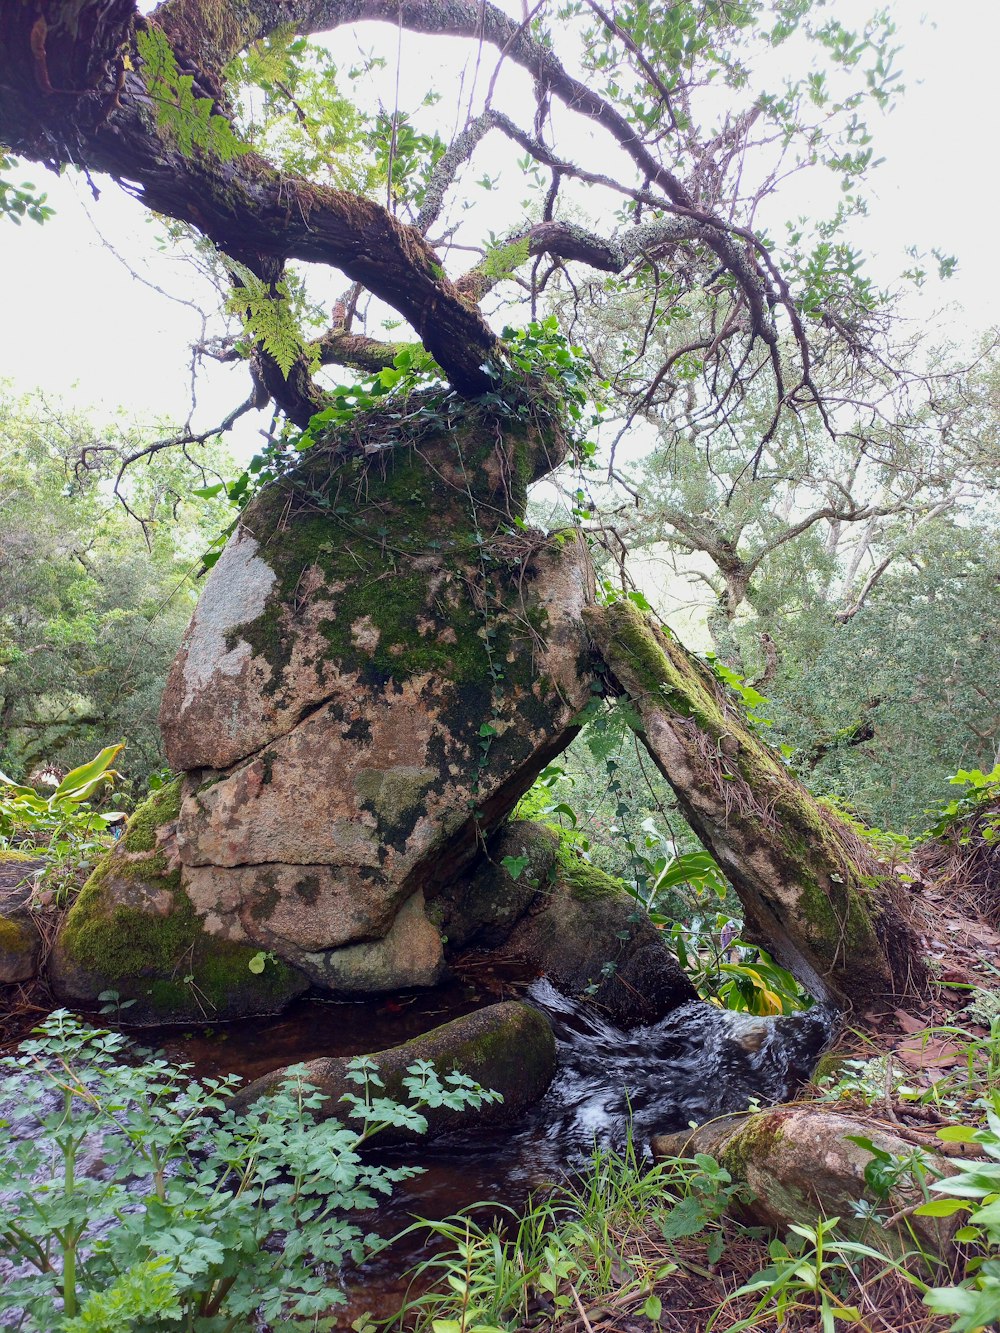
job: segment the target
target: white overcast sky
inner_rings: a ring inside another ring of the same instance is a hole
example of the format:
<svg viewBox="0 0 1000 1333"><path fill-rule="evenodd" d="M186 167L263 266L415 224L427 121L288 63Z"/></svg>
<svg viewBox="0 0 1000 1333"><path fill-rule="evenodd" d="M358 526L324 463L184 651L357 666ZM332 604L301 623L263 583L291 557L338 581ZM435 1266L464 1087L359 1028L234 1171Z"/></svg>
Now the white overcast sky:
<svg viewBox="0 0 1000 1333"><path fill-rule="evenodd" d="M58 214L41 228L29 222L18 228L0 220L0 248L4 277L0 331L0 375L23 391L36 388L107 417L184 419L188 410L187 349L200 328L195 313L138 283L102 243L95 228L138 266L152 249L158 225L110 183L95 204L81 179L57 178L27 163L20 176L47 190ZM947 303L954 312L942 320L942 331L973 333L1000 320L1000 283L996 278L995 239L998 198L996 64L1000 47L1000 7L992 0L954 0L926 7L911 0L897 0L893 7L904 51L900 59L908 91L891 117L873 118L878 153L887 159L873 178L871 216L862 226L875 278L889 279L905 266L904 246L939 247L958 256L959 272L947 285L930 282L913 312L927 322ZM201 399L200 421L207 425L246 395L245 370L217 368ZM446 100L457 73L440 63L436 74L428 69L428 50L405 38L402 74L421 88L436 77ZM159 283L181 298L191 293L191 268L164 257L151 270ZM866 13L859 0L839 0L836 15L849 23L851 12ZM788 211L807 211L807 199Z"/></svg>

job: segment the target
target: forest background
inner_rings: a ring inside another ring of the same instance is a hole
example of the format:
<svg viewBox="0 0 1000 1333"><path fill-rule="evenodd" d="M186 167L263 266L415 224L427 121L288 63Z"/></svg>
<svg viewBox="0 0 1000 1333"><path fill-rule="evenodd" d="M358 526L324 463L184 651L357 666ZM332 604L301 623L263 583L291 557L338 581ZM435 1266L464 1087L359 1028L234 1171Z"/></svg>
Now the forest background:
<svg viewBox="0 0 1000 1333"><path fill-rule="evenodd" d="M1000 707L996 682L998 372L992 346L984 210L958 206L959 185L977 180L977 124L985 115L988 7L968 1L933 17L899 9L903 96L874 123L876 151L890 156L871 176L871 207L850 224L874 282L890 284L903 273L900 313L914 368L935 367L943 392L861 456L848 442L786 436L764 475L746 473L744 441L717 451L706 475L697 430L683 440L635 422L617 456L619 481L606 484L595 468L581 500L573 476L536 494L536 516L613 529L629 549L626 574L697 650L710 651L768 700L756 708L772 739L817 792L842 800L867 823L912 834L949 795L948 777L957 770L990 771L999 759ZM46 762L64 770L115 740L129 741L119 765L137 797L163 763L155 716L163 679L200 588L200 558L231 519L224 496L198 497L207 482L236 476L267 426L266 413L250 413L227 436L190 451L164 450L130 469L122 487L130 513L112 491L123 456L180 430L208 431L238 398L241 369L205 354L235 328L225 304L225 274L174 225L151 217L112 185L30 169L55 212L42 226L1 218L10 277L1 349L5 373L0 471L0 768L21 779ZM472 45L406 36L405 47L378 25L360 25L337 61L353 71L352 97L375 118L395 109L417 131L437 100L427 83L469 68ZM687 841L668 794L623 727L620 736L636 815L667 848ZM535 183L509 160L488 158L469 186L467 208L498 218ZM779 209L824 209L836 200L838 182L811 179L806 187L790 181ZM597 307L572 330L598 362L619 315ZM614 817L577 789L573 801L603 841L614 842ZM602 466L623 422L612 404L595 437ZM564 763L566 784L591 761L581 745ZM317 320L333 291L310 290ZM374 305L368 323L376 332L390 313ZM744 440L760 428L750 405ZM608 579L622 577L606 557Z"/></svg>

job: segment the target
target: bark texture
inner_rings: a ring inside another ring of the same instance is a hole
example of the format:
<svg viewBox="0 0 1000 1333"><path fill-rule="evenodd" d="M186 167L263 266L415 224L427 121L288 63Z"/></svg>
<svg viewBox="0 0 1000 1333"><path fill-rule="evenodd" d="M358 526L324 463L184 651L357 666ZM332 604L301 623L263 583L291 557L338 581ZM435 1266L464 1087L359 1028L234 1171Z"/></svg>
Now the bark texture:
<svg viewBox="0 0 1000 1333"><path fill-rule="evenodd" d="M631 697L646 727L641 739L674 791L686 819L732 881L744 908L747 937L763 945L816 996L863 1009L882 997L922 992L928 983L917 940L901 908L903 888L857 831L831 810L817 801L748 725L712 673L625 601L589 609L583 615L612 676L613 688Z"/></svg>

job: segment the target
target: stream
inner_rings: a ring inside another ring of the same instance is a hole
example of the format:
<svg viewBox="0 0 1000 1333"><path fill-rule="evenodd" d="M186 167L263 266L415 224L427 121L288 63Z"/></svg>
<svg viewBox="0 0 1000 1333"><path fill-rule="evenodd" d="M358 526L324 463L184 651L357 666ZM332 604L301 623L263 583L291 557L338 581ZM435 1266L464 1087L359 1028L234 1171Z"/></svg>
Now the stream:
<svg viewBox="0 0 1000 1333"><path fill-rule="evenodd" d="M549 1016L557 1038L558 1070L546 1096L513 1126L454 1134L377 1152L381 1161L421 1165L423 1174L407 1182L364 1224L386 1239L406 1229L414 1217L440 1219L483 1200L520 1210L531 1193L567 1179L588 1161L594 1145L622 1149L630 1130L640 1153L653 1133L673 1131L746 1106L754 1097L764 1104L786 1100L811 1072L835 1025L836 1012L822 1007L772 1020L725 1011L701 1002L688 1003L655 1024L622 1032L590 1007L563 997L546 980L490 976L470 985L468 978L431 992L364 1001L300 1000L278 1018L134 1034L144 1047L159 1046L171 1060L189 1062L200 1079L234 1071L248 1081L279 1066L320 1057L384 1050L514 990ZM408 1270L428 1253L422 1236L413 1234L374 1255L362 1268L345 1276L350 1301L343 1314L344 1327L366 1310L378 1318L396 1313L406 1296Z"/></svg>
<svg viewBox="0 0 1000 1333"><path fill-rule="evenodd" d="M543 979L516 989L550 1017L557 1040L558 1070L546 1096L512 1127L449 1135L377 1153L382 1162L420 1164L424 1174L404 1183L366 1224L385 1238L401 1233L415 1217L438 1220L484 1200L520 1211L531 1193L568 1179L589 1160L594 1145L623 1149L630 1129L640 1154L654 1133L674 1131L747 1106L754 1097L763 1105L785 1101L809 1075L835 1027L836 1011L821 1006L781 1019L762 1019L693 1001L654 1024L625 1032L600 1017L591 1006L565 998ZM189 1060L200 1077L236 1071L249 1080L283 1063L388 1048L482 1004L469 985L460 985L390 1001L343 1002L305 999L262 1028L261 1021L230 1024L188 1035L165 1031L159 1039L171 1058ZM367 1309L375 1318L392 1316L407 1296L407 1271L427 1254L426 1242L415 1233L376 1255L346 1281L351 1300L344 1313L344 1327Z"/></svg>

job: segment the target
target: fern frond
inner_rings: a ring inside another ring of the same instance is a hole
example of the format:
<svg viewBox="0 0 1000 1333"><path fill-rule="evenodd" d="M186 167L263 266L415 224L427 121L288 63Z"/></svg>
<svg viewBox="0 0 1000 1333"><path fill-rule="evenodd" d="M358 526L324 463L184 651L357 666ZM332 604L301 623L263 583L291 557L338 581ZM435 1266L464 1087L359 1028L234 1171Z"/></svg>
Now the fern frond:
<svg viewBox="0 0 1000 1333"><path fill-rule="evenodd" d="M146 82L158 127L174 140L180 152L187 157L192 157L196 147L225 161L249 151L249 147L237 138L228 119L212 112L212 99L196 97L193 90L193 76L182 74L168 39L158 27L151 26L136 36L137 49L145 69Z"/></svg>
<svg viewBox="0 0 1000 1333"><path fill-rule="evenodd" d="M273 288L244 265L227 256L223 260L227 269L240 285L228 298L226 307L241 318L247 337L261 346L275 361L286 378L296 360L305 352L305 342L294 315L290 294L285 281L278 281Z"/></svg>

